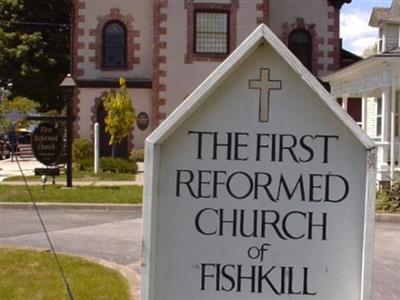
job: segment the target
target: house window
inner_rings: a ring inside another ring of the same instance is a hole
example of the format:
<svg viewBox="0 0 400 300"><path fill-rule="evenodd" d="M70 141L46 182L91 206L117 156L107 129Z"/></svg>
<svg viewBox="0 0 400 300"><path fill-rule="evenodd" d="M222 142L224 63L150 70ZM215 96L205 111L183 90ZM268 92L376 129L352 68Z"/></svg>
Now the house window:
<svg viewBox="0 0 400 300"><path fill-rule="evenodd" d="M377 98L377 105L376 122L376 136L379 137L381 136L382 132L382 98Z"/></svg>
<svg viewBox="0 0 400 300"><path fill-rule="evenodd" d="M302 62L304 66L310 70L312 70L312 38L310 34L306 30L300 29L296 29L290 33L289 38L289 48L296 57Z"/></svg>
<svg viewBox="0 0 400 300"><path fill-rule="evenodd" d="M213 11L195 11L195 15L194 22L195 26L194 39L194 53L199 54L213 54L211 55L220 54L228 54L229 50L229 12Z"/></svg>
<svg viewBox="0 0 400 300"><path fill-rule="evenodd" d="M102 48L102 66L106 68L122 68L126 67L126 58L127 54L126 39L126 28L122 23L113 21L107 23L104 27L103 31Z"/></svg>

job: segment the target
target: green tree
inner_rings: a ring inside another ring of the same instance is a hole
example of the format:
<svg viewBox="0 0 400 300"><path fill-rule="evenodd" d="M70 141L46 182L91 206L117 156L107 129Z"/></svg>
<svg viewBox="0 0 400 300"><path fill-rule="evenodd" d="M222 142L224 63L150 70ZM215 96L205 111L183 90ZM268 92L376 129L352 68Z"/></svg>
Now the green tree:
<svg viewBox="0 0 400 300"><path fill-rule="evenodd" d="M70 0L0 0L0 86L4 86L8 82L12 82L11 97L23 96L41 103L41 110L60 109L64 104L60 97L58 85L64 76L69 72Z"/></svg>
<svg viewBox="0 0 400 300"><path fill-rule="evenodd" d="M361 56L364 58L367 58L377 54L378 47L378 43L374 43L373 45L368 47L369 48L364 49L364 50Z"/></svg>
<svg viewBox="0 0 400 300"><path fill-rule="evenodd" d="M109 91L103 99L104 107L107 113L105 120L105 128L106 132L110 134L110 140L109 144L112 145L112 157L115 157L115 146L128 136L131 129L135 121L136 117L135 111L130 98L127 91L126 83L124 78L120 78L119 83L121 88L117 91Z"/></svg>
<svg viewBox="0 0 400 300"><path fill-rule="evenodd" d="M21 113L22 119L15 127L20 128L26 127L30 124L26 121L26 116L35 112L39 105L35 102L27 98L23 97L17 97L12 100L8 100L6 97L0 104L0 133L4 134L12 130L12 123L7 117L7 113L14 111Z"/></svg>

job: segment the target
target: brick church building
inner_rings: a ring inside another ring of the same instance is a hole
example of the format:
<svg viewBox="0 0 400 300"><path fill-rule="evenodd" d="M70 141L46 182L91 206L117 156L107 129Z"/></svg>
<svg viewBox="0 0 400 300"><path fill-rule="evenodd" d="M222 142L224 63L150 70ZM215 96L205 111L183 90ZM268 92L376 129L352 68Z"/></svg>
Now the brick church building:
<svg viewBox="0 0 400 300"><path fill-rule="evenodd" d="M137 114L137 122L133 125L130 137L117 148L120 156L126 155L132 148L143 148L145 137L176 108L194 88L198 85L261 23L267 24L273 31L314 75L318 77L327 75L352 61L351 54L342 50L339 35L340 8L352 0L152 0L117 0L109 1L87 0L73 0L72 74L78 85L77 93L75 97L75 134L80 137L93 138L94 122L100 122L100 132L101 156L109 155L108 138L104 130L105 111L101 100L106 91L118 87L118 77L124 77Z"/></svg>

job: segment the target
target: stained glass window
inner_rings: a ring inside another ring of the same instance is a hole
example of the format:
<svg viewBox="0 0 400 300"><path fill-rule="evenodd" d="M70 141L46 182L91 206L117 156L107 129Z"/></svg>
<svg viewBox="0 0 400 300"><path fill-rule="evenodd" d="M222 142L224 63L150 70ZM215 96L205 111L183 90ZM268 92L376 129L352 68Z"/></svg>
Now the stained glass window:
<svg viewBox="0 0 400 300"><path fill-rule="evenodd" d="M103 67L122 68L126 66L126 29L124 25L118 22L110 22L105 25L103 32L103 39L102 43L103 53L102 61Z"/></svg>

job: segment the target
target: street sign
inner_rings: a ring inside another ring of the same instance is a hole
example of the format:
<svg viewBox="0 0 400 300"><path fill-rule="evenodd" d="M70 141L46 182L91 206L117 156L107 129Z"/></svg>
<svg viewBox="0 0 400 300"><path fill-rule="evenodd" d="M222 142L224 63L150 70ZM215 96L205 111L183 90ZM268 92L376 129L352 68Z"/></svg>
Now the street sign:
<svg viewBox="0 0 400 300"><path fill-rule="evenodd" d="M16 111L12 111L6 114L6 118L10 120L15 123L20 121L21 119L22 121L22 114L20 112Z"/></svg>
<svg viewBox="0 0 400 300"><path fill-rule="evenodd" d="M62 137L58 129L51 123L42 123L34 130L32 138L32 149L35 156L38 161L48 166L53 165L57 163L61 153L63 145Z"/></svg>
<svg viewBox="0 0 400 300"><path fill-rule="evenodd" d="M60 170L57 166L57 168L35 168L34 171L35 176L40 176L44 175L49 176L59 176L60 174Z"/></svg>
<svg viewBox="0 0 400 300"><path fill-rule="evenodd" d="M261 26L236 49L146 140L145 183L143 215L143 228L142 300L256 300L263 299L276 300L371 300L371 284L376 152L375 145L368 137L331 97L318 81L265 25Z"/></svg>

